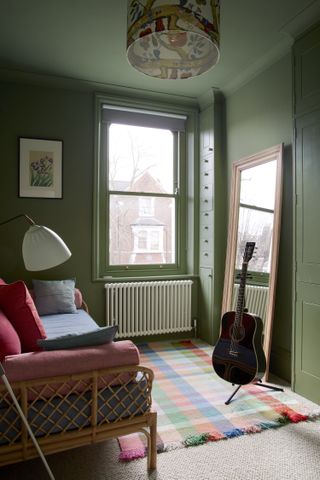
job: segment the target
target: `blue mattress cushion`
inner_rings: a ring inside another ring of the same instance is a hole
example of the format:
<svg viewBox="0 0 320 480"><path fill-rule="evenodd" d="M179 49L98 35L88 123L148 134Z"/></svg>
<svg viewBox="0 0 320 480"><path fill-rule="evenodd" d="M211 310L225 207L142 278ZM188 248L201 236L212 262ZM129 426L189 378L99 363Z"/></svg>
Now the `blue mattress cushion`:
<svg viewBox="0 0 320 480"><path fill-rule="evenodd" d="M71 333L53 338L47 339L38 339L37 344L45 350L56 350L89 346L99 345L109 343L113 341L116 334L118 330L118 326L113 326L104 327L82 333Z"/></svg>
<svg viewBox="0 0 320 480"><path fill-rule="evenodd" d="M47 335L47 339L50 339L58 337L69 334L79 334L97 330L98 326L97 324L87 312L81 309L77 309L77 313L63 314L41 315L40 317L42 321Z"/></svg>

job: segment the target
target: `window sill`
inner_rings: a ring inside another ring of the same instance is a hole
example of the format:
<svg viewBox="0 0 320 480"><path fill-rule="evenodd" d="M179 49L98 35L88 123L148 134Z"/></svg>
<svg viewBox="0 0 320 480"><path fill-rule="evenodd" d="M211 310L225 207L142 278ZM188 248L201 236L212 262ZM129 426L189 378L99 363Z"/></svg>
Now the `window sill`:
<svg viewBox="0 0 320 480"><path fill-rule="evenodd" d="M106 283L111 282L119 282L142 281L149 281L168 280L189 279L196 278L199 276L196 274L179 274L175 275L168 275L146 276L142 275L138 276L132 276L128 277L122 276L107 276L93 279L94 282L102 282Z"/></svg>

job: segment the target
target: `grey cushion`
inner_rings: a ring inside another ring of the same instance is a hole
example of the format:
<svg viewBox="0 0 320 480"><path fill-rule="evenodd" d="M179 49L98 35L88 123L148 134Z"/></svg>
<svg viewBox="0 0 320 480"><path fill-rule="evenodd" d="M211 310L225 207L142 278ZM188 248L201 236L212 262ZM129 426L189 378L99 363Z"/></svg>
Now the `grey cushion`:
<svg viewBox="0 0 320 480"><path fill-rule="evenodd" d="M99 345L112 342L118 330L118 326L116 324L115 326L103 327L96 330L90 331L85 333L77 334L70 334L54 338L48 339L39 339L37 343L45 350L54 350L74 348L89 346Z"/></svg>
<svg viewBox="0 0 320 480"><path fill-rule="evenodd" d="M75 303L74 293L75 287L75 279L67 279L65 280L56 280L52 281L44 280L32 280L34 290L35 302L39 315L47 315L61 313L76 313L77 309Z"/></svg>

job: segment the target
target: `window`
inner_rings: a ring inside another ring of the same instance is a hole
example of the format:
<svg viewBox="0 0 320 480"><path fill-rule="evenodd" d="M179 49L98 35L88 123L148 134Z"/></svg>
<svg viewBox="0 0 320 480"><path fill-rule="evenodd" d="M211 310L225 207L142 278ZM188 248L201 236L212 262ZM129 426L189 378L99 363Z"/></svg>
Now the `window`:
<svg viewBox="0 0 320 480"><path fill-rule="evenodd" d="M140 230L136 232L135 237L135 245L134 250L137 251L146 251L147 249L147 240L148 232L145 230Z"/></svg>
<svg viewBox="0 0 320 480"><path fill-rule="evenodd" d="M186 265L186 219L187 215L186 194L186 161L185 128L187 115L174 110L170 112L167 107L147 110L130 105L126 106L120 101L118 105L111 101L100 99L99 104L99 129L97 143L98 156L96 182L97 197L95 209L97 236L95 244L95 252L98 277L111 276L130 276L176 274L185 273Z"/></svg>
<svg viewBox="0 0 320 480"><path fill-rule="evenodd" d="M178 162L176 151L177 133L163 128L154 128L109 122L108 128L108 145L106 154L108 178L107 201L109 206L108 224L110 229L108 259L109 266L124 266L132 264L176 264L177 259L176 254L177 225L175 221L176 210L179 202L178 187ZM157 230L161 226L163 252L151 248L151 236L161 234ZM148 252L147 257L141 253Z"/></svg>
<svg viewBox="0 0 320 480"><path fill-rule="evenodd" d="M150 233L150 247L151 251L159 251L160 249L160 245L163 245L163 230L159 231L155 230L151 230Z"/></svg>
<svg viewBox="0 0 320 480"><path fill-rule="evenodd" d="M150 216L148 217L154 216L154 199L150 197L143 197L139 198L139 216L143 217L144 216Z"/></svg>
<svg viewBox="0 0 320 480"><path fill-rule="evenodd" d="M144 229L133 227L133 233L134 245L133 249L134 253L140 252L156 253L160 252L165 256L163 237L164 238L164 227L145 227Z"/></svg>

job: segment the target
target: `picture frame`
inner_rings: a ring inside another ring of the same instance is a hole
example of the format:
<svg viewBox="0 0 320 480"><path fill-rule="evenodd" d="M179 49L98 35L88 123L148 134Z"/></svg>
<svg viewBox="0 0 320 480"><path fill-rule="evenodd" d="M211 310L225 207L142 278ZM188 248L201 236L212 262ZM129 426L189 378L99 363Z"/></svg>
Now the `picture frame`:
<svg viewBox="0 0 320 480"><path fill-rule="evenodd" d="M62 189L62 180L63 140L58 140L33 138L19 137L19 197L42 198L61 199L63 194Z"/></svg>

